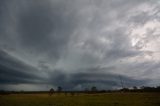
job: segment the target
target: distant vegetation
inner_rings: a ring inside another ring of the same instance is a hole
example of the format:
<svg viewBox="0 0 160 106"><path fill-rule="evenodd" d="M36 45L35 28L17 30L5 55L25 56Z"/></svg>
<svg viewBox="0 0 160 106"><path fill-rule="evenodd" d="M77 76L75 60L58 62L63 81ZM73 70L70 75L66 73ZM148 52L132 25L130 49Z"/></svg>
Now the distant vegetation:
<svg viewBox="0 0 160 106"><path fill-rule="evenodd" d="M35 93L48 93L49 95L53 95L55 93L66 93L64 94L68 93L72 93L70 94L74 95L74 93L85 93L89 94L96 93L103 93L118 92L160 92L160 86L154 87L149 87L145 86L139 87L139 88L135 86L132 88L126 88L115 90L97 90L99 89L95 86L94 86L89 89L86 88L86 89L79 91L68 91L62 90L64 89L60 86L58 86L56 90L52 88L48 91L10 91L0 90L0 94L3 95L7 94L11 94L24 93L24 94L27 93L25 94L29 93L33 94L33 93L37 94Z"/></svg>

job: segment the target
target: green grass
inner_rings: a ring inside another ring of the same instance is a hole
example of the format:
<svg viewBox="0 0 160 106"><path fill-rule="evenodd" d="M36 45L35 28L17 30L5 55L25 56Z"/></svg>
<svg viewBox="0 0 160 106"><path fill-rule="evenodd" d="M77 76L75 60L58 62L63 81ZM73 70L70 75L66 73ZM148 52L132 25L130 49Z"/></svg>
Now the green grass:
<svg viewBox="0 0 160 106"><path fill-rule="evenodd" d="M160 94L156 93L108 93L104 94L78 94L73 96L69 95L65 96L64 94L57 94L50 96L47 94L16 94L6 95L0 96L0 106L160 106Z"/></svg>

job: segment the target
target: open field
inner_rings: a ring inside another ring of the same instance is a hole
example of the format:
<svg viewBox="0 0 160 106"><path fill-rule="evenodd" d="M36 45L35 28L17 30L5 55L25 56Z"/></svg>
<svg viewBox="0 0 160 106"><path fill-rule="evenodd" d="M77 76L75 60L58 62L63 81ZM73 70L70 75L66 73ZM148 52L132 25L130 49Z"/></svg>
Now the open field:
<svg viewBox="0 0 160 106"><path fill-rule="evenodd" d="M0 98L0 106L160 106L160 93L107 93L103 94L78 94L74 95L74 96L69 94L67 95L61 94L57 94L50 96L47 94L19 94L1 95Z"/></svg>

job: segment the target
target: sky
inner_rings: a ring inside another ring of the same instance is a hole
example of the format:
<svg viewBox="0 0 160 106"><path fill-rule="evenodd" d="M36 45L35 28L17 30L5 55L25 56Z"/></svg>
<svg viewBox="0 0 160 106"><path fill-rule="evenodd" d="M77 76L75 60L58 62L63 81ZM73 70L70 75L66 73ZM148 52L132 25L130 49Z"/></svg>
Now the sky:
<svg viewBox="0 0 160 106"><path fill-rule="evenodd" d="M121 79L123 82L124 87L143 86L160 86L160 46L159 48L160 40L160 0L0 0L0 89L5 90L48 90L52 88L56 89L57 86L61 86L64 90L81 90L95 86L99 89L116 89L121 88Z"/></svg>

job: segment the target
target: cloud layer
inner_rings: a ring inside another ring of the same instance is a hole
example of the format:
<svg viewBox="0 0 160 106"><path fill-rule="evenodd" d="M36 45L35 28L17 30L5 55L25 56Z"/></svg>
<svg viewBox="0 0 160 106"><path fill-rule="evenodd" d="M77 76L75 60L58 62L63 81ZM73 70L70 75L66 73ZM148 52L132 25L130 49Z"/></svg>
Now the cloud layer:
<svg viewBox="0 0 160 106"><path fill-rule="evenodd" d="M102 89L120 88L119 75L126 82L125 87L148 85L155 86L159 85L160 72L159 62L160 64L160 49L158 45L160 42L160 20L159 7L160 3L158 1L144 0L139 1L137 0L120 0L116 1L110 0L103 0L99 1L95 0L43 0L36 1L20 0L5 1L7 0L1 0L0 3L0 74L0 88L3 89L9 89L8 88L16 90L22 89L27 90L38 90L40 86L42 90L47 89L50 87L62 86L66 89L84 89L87 87L98 86Z"/></svg>

